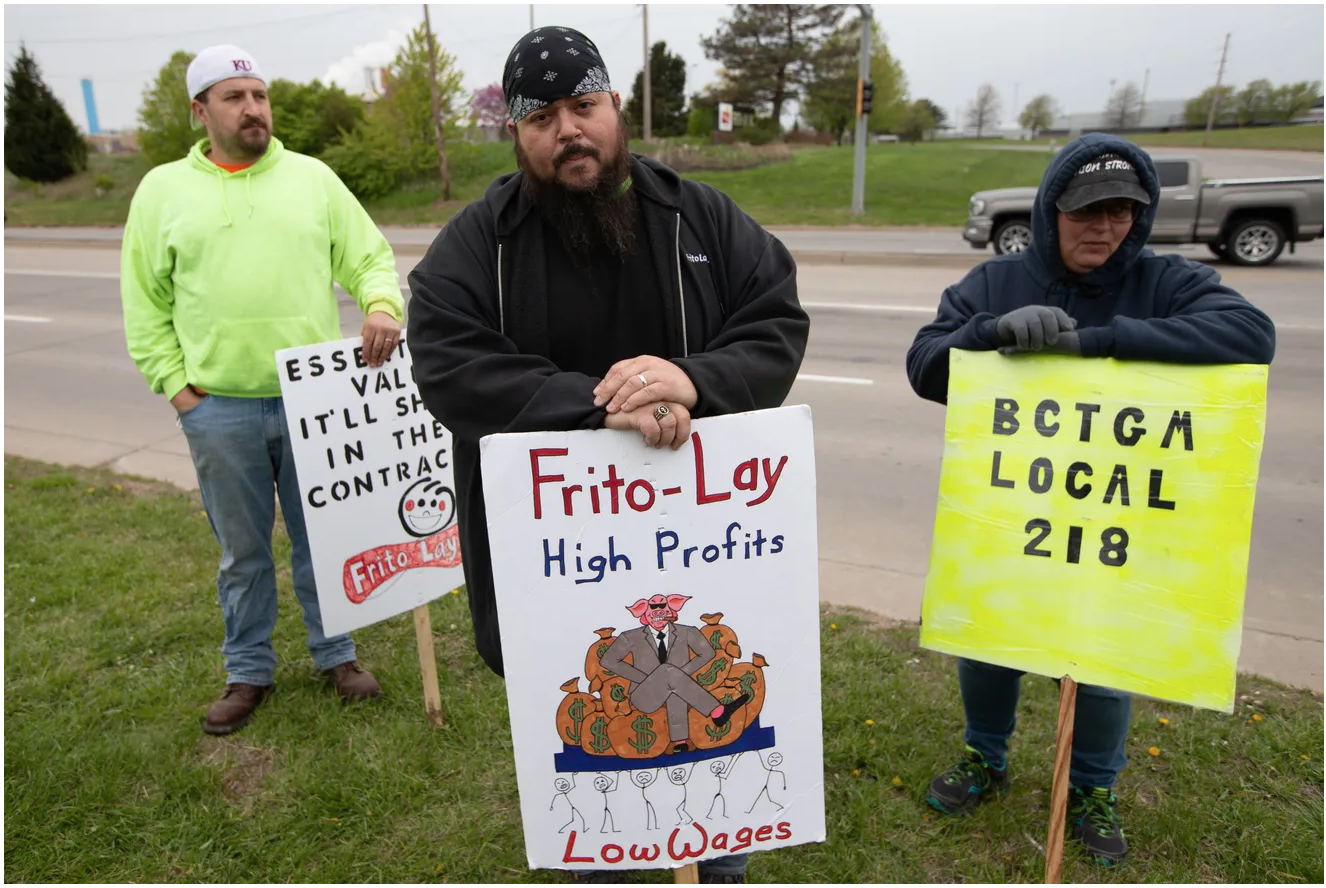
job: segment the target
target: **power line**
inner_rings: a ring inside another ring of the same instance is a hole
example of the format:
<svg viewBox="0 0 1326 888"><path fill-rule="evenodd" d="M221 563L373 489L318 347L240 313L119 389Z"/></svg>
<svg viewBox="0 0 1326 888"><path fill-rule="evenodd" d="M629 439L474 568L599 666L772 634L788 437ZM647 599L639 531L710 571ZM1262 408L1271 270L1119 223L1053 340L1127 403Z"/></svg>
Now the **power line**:
<svg viewBox="0 0 1326 888"><path fill-rule="evenodd" d="M173 39L179 37L233 30L241 28L250 29L309 20L331 18L352 11L359 11L377 7L361 5L341 7L331 11L260 22L247 22L225 23L205 28L148 35L82 38L66 38L44 39L25 38L4 40L5 45L16 45L22 43L54 45L69 44L118 43L164 39Z"/></svg>

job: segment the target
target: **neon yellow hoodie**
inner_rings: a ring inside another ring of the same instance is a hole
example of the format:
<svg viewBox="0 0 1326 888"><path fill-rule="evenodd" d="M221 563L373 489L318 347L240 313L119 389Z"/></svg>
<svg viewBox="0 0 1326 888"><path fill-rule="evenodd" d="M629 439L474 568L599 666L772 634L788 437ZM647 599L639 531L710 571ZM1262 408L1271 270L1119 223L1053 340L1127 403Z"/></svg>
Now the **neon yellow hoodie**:
<svg viewBox="0 0 1326 888"><path fill-rule="evenodd" d="M121 288L128 351L154 391L172 398L190 383L209 393L239 397L280 397L275 350L342 338L333 280L354 297L363 312L383 311L401 320L403 304L394 258L386 239L338 177L320 161L285 149L275 137L264 156L250 168L232 175L207 159L208 140L196 143L187 158L152 169L143 179L133 198L122 244Z"/></svg>

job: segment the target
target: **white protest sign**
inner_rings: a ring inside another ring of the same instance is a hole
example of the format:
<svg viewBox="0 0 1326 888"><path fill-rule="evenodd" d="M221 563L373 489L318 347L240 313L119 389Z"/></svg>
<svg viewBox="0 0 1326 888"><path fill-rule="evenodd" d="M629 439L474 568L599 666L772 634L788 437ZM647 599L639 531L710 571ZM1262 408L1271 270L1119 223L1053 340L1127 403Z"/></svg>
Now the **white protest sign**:
<svg viewBox="0 0 1326 888"><path fill-rule="evenodd" d="M626 869L675 867L719 856L825 840L823 785L815 473L811 415L806 406L695 420L691 439L677 452L646 447L638 433L602 430L489 436L481 441L481 460L526 852L531 868Z"/></svg>
<svg viewBox="0 0 1326 888"><path fill-rule="evenodd" d="M463 583L454 490L450 433L427 412L413 382L409 353L402 341L381 368L371 369L362 358L359 336L341 341L281 350L276 355L325 633L330 636L367 626L434 600Z"/></svg>

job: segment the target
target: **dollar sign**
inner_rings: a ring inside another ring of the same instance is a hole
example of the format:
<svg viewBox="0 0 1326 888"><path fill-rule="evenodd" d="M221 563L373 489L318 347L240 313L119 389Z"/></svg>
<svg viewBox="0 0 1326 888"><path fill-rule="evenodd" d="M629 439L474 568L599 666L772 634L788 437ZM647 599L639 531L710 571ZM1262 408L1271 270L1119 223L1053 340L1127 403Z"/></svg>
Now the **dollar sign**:
<svg viewBox="0 0 1326 888"><path fill-rule="evenodd" d="M722 639L723 637L723 633L721 629L716 629L711 634L709 639L712 647L715 650L720 650L723 645Z"/></svg>
<svg viewBox="0 0 1326 888"><path fill-rule="evenodd" d="M652 719L641 713L632 723L632 727L636 732L636 738L630 741L631 746L642 755L657 741L657 735L652 729Z"/></svg>
<svg viewBox="0 0 1326 888"><path fill-rule="evenodd" d="M702 686L708 686L713 684L717 678L718 673L727 663L726 659L722 658L716 658L708 668L696 676L696 682Z"/></svg>
<svg viewBox="0 0 1326 888"><path fill-rule="evenodd" d="M596 656L600 661L610 646L609 642L605 642L600 644L596 651ZM600 667L602 674L606 677L615 677L616 674L603 667L600 662Z"/></svg>
<svg viewBox="0 0 1326 888"><path fill-rule="evenodd" d="M565 732L567 737L572 744L579 745L581 740L581 726L585 713L585 704L583 698L576 698L568 709L568 713L572 720L572 725Z"/></svg>
<svg viewBox="0 0 1326 888"><path fill-rule="evenodd" d="M732 727L732 723L730 720L720 728L716 728L711 725L706 725L705 730L711 741L716 741L726 736L730 731ZM720 702L725 705L733 701L733 696L729 693L724 695Z"/></svg>
<svg viewBox="0 0 1326 888"><path fill-rule="evenodd" d="M607 720L600 715L594 721L591 731L592 739L590 745L594 752L598 753L602 753L610 747L611 743L607 735Z"/></svg>
<svg viewBox="0 0 1326 888"><path fill-rule="evenodd" d="M623 702L626 698L625 692L621 685L614 685L610 692L610 696L613 701L619 702Z"/></svg>
<svg viewBox="0 0 1326 888"><path fill-rule="evenodd" d="M753 672L748 672L742 676L740 685L743 694L748 696L754 699L755 695L754 690L754 686L756 679L756 674Z"/></svg>

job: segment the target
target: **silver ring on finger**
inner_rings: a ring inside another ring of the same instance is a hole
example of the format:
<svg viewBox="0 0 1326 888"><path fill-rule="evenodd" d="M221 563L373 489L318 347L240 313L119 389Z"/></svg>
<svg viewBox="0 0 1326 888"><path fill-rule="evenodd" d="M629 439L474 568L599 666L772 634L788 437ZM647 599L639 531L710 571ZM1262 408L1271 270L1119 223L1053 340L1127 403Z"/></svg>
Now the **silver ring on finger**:
<svg viewBox="0 0 1326 888"><path fill-rule="evenodd" d="M637 375L637 379L638 379L642 387L646 387L650 384L643 373Z"/></svg>
<svg viewBox="0 0 1326 888"><path fill-rule="evenodd" d="M664 404L659 404L655 409L653 413L655 420L660 422L667 416L671 415L671 410Z"/></svg>

